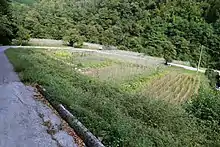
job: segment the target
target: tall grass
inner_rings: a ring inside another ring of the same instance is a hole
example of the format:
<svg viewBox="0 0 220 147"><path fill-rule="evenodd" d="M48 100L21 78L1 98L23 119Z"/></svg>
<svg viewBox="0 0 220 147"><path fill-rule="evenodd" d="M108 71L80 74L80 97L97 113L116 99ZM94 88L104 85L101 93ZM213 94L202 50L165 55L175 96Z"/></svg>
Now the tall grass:
<svg viewBox="0 0 220 147"><path fill-rule="evenodd" d="M197 125L200 126L200 130L204 132L206 138L205 143L208 146L220 146L220 93L211 89L208 89L203 87L199 90L199 94L187 105L186 109L188 113L196 117L197 119Z"/></svg>
<svg viewBox="0 0 220 147"><path fill-rule="evenodd" d="M58 62L50 58L38 51L30 49L8 49L6 53L13 65L16 71L18 71L21 78L24 82L42 84L47 90L47 98L53 103L62 103L81 121L97 136L101 138L103 143L107 146L115 147L117 146L124 147L166 146L170 147L183 146L200 146L214 144L214 140L207 138L207 132L204 131L202 127L198 127L196 119L197 117L191 109L187 109L191 116L181 107L172 105L163 101L158 100L140 95L134 94L129 94L123 91L118 87L105 82L101 82L87 76L78 73L71 69L67 65L62 62ZM208 128L209 131L212 130Z"/></svg>

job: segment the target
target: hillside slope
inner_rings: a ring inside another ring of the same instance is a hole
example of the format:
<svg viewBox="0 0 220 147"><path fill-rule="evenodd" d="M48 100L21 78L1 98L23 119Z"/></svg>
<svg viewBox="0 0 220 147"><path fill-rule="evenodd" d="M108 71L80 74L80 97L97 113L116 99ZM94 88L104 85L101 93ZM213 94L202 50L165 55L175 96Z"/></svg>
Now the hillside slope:
<svg viewBox="0 0 220 147"><path fill-rule="evenodd" d="M24 4L29 4L27 5L35 3L37 0L13 0L11 1L16 2Z"/></svg>
<svg viewBox="0 0 220 147"><path fill-rule="evenodd" d="M220 39L219 32L220 21L219 16L220 4L218 0L212 0L208 1L204 0L179 0L165 1L151 0L147 1L143 0L92 0L88 1L84 0L55 0L51 1L45 0L41 0L30 7L21 7L18 5L14 5L14 16L18 25L30 31L31 37L39 38L62 39L69 41L72 43L77 42L80 44L83 41L118 46L118 48L140 52L155 56L164 57L168 60L174 59L179 60L190 61L193 66L196 66L199 58L201 48L203 47L202 66L216 68L220 68L219 49L220 51Z"/></svg>

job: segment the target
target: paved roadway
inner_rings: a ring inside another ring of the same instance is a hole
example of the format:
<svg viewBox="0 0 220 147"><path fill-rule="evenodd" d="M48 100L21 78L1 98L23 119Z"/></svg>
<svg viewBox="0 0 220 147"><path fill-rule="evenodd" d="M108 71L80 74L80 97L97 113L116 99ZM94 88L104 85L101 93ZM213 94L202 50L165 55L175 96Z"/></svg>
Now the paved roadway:
<svg viewBox="0 0 220 147"><path fill-rule="evenodd" d="M26 86L22 83L20 81L17 75L13 70L12 66L3 51L9 47L0 47L0 147L53 147L68 146L72 147L75 146L73 138L64 133L60 131L56 136L52 136L46 132L48 128L44 125L44 120L39 114L44 115L44 117L51 118L55 125L59 125L60 121L58 117L53 114L51 110L50 110L45 106L41 103L34 100L33 97L34 93L34 89ZM60 144L65 144L67 140L71 140L65 146Z"/></svg>

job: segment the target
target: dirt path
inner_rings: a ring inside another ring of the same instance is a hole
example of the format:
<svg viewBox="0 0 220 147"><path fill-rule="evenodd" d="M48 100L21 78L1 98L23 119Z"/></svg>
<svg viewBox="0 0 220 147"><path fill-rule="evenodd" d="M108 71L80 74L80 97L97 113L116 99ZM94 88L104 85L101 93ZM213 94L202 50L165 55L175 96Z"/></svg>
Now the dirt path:
<svg viewBox="0 0 220 147"><path fill-rule="evenodd" d="M75 147L77 146L72 136L70 136L64 131L60 130L61 122L60 118L54 114L52 110L44 104L34 99L35 92L34 88L25 86L19 79L15 72L13 72L13 67L9 62L3 51L8 47L0 47L0 147L63 147ZM49 133L49 131L53 131L53 133Z"/></svg>

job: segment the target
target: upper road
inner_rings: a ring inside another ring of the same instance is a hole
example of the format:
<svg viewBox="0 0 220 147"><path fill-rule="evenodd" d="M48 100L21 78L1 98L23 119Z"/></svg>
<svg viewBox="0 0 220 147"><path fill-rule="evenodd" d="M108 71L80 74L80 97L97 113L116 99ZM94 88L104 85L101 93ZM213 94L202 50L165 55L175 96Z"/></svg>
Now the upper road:
<svg viewBox="0 0 220 147"><path fill-rule="evenodd" d="M137 64L141 64L145 65L147 63L153 65L158 65L164 63L164 59L162 58L147 56L146 56L143 54L134 52L117 50L103 50L85 49L81 48L65 47L57 47L39 46L3 46L5 47L0 47L3 51L4 50L8 48L34 48L53 49L60 49L69 50L73 52L94 52L100 54L105 55L111 58L119 58L128 62L136 63ZM197 71L197 69L197 68L176 63L168 63L169 65L186 69L186 70ZM198 71L204 73L206 69L204 68L200 69ZM216 71L220 73L220 71L216 70L214 71Z"/></svg>

